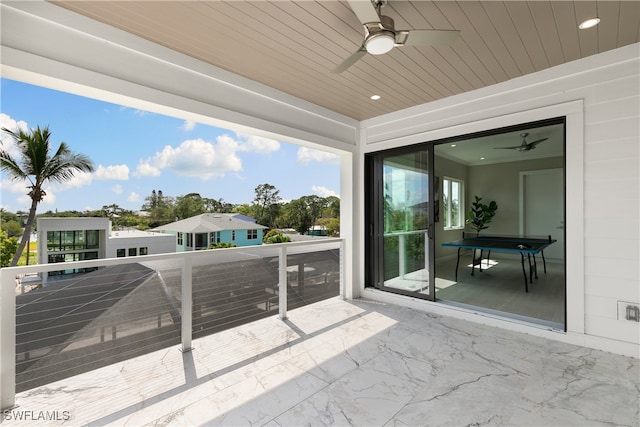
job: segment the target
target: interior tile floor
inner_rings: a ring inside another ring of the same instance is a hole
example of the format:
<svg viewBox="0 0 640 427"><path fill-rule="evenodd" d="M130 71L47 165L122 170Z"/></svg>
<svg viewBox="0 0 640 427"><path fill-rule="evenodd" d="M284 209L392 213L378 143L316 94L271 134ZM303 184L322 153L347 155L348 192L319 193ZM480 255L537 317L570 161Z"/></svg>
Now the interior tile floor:
<svg viewBox="0 0 640 427"><path fill-rule="evenodd" d="M184 353L172 347L18 394L17 408L4 414L3 426L50 425L114 425L139 426L241 425L292 426L313 425L398 426L439 425L450 426L473 425L581 426L594 425L639 426L640 360L400 307L363 300L347 301L335 298L290 311L287 321L272 317L193 341L193 351Z"/></svg>

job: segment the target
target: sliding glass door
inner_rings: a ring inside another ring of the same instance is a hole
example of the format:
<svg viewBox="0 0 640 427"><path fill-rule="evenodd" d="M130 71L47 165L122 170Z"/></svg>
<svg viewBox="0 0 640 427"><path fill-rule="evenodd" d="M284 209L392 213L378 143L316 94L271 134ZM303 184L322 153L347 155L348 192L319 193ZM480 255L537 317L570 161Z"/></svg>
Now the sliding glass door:
<svg viewBox="0 0 640 427"><path fill-rule="evenodd" d="M434 282L432 268L433 250L433 203L433 191L430 187L431 181L432 159L430 159L430 150L423 145L417 148L397 150L373 154L367 157L368 191L367 223L370 231L367 245L368 283L387 291L434 300Z"/></svg>

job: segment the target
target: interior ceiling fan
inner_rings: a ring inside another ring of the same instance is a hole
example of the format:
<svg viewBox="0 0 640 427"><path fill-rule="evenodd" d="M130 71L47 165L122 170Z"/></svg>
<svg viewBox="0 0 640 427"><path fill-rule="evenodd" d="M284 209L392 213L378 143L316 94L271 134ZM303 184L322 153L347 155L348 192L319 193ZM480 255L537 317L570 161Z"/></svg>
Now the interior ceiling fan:
<svg viewBox="0 0 640 427"><path fill-rule="evenodd" d="M529 134L527 133L521 133L520 135L522 138L522 142L519 146L501 147L493 147L496 149L511 149L516 150L522 152L526 152L535 149L538 144L548 139L549 138L543 138L532 142L526 143L526 139Z"/></svg>
<svg viewBox="0 0 640 427"><path fill-rule="evenodd" d="M387 0L348 0L349 5L364 27L365 31L365 38L361 47L334 69L332 73L341 73L354 64L366 54L380 55L388 52L396 46L422 45L447 46L451 44L459 37L460 31L456 30L438 30L428 29L406 30L395 30L393 18L380 14L382 7L386 5Z"/></svg>

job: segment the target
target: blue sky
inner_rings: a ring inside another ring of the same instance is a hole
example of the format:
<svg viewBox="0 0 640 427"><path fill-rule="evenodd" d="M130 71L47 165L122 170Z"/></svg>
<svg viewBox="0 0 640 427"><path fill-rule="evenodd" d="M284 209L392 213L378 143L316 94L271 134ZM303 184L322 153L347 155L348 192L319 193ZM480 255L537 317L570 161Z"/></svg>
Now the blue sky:
<svg viewBox="0 0 640 427"><path fill-rule="evenodd" d="M204 197L219 199L236 204L252 202L257 185L268 183L280 190L280 195L286 202L306 195L339 196L339 161L336 155L260 137L241 134L228 130L134 109L5 79L0 79L0 128L29 128L49 126L54 150L62 140L75 152L89 156L94 163L95 173L79 174L69 183L44 186L48 196L39 204L38 211L91 210L115 203L126 209L138 210L153 190L162 190L164 195L175 197L195 192ZM9 211L28 210L30 203L24 182L9 181L7 174L1 174L0 206ZM12 139L2 131L0 138L4 150L15 155Z"/></svg>

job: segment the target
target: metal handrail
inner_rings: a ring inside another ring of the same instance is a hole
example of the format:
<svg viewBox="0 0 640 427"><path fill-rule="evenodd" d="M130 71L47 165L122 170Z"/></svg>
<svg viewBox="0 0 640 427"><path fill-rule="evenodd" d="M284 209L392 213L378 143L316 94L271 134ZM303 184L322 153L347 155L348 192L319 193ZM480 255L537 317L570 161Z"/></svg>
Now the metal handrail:
<svg viewBox="0 0 640 427"><path fill-rule="evenodd" d="M130 257L112 258L4 268L0 270L0 406L3 410L14 406L16 387L16 277L34 273L38 274L65 269L82 269L114 266L138 263L143 265L160 261L164 264L172 260L177 268L181 268L181 329L181 351L190 351L192 346L193 320L192 316L193 302L193 268L198 265L198 261L202 261L213 256L222 262L234 260L238 256L259 254L263 257L279 257L278 288L278 315L283 320L287 318L287 255L301 254L316 251L324 246L334 249L337 242L340 248L339 266L340 270L340 296L345 297L344 273L346 252L344 238L324 238L323 239L284 243L227 248L211 250L180 252Z"/></svg>

